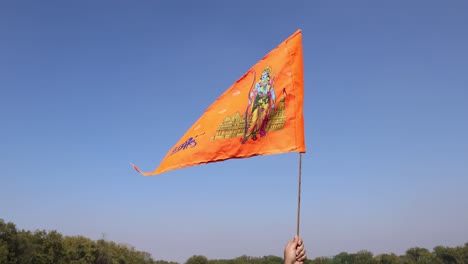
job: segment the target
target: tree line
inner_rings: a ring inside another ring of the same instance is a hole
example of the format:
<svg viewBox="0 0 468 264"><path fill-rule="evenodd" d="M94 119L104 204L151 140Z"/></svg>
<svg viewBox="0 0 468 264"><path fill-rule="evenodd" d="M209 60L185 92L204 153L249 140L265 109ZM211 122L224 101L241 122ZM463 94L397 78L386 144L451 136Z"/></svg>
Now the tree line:
<svg viewBox="0 0 468 264"><path fill-rule="evenodd" d="M374 256L372 252L365 250L360 251L356 253L351 253L343 252L333 257L320 257L306 261L309 264L468 264L468 243L465 243L464 246L452 247L437 246L431 251L425 248L415 247L406 250L405 255L397 255L393 253L387 253Z"/></svg>
<svg viewBox="0 0 468 264"><path fill-rule="evenodd" d="M424 248L416 247L406 250L405 254L400 256L393 253L375 255L371 252L366 250L362 250L356 253L351 253L343 252L331 257L319 257L312 259L307 259L303 264L468 264L468 243L465 243L464 246L452 247L437 246L431 251ZM242 256L231 260L209 260L203 256L193 256L184 264L283 264L283 259L275 256L255 257Z"/></svg>
<svg viewBox="0 0 468 264"><path fill-rule="evenodd" d="M137 250L133 247L102 239L95 241L83 236L64 236L56 231L50 231L38 230L33 232L24 230L18 230L13 222L5 223L4 219L0 219L0 264L177 264L176 262L160 261L155 261L149 253Z"/></svg>
<svg viewBox="0 0 468 264"><path fill-rule="evenodd" d="M177 264L179 263L160 260L154 260L149 253L137 250L133 247L101 239L95 241L83 236L64 236L56 231L37 230L33 232L25 230L18 230L14 224L0 219L0 264ZM408 249L405 254L399 256L393 253L387 254L381 254L374 256L372 252L365 250L354 253L343 252L333 257L320 257L306 260L304 264L427 264L468 264L468 242L464 246L452 247L437 246L431 252L427 249L416 247ZM219 259L211 260L201 255L193 255L184 264L283 264L283 258L276 256L253 257L243 256L232 259Z"/></svg>

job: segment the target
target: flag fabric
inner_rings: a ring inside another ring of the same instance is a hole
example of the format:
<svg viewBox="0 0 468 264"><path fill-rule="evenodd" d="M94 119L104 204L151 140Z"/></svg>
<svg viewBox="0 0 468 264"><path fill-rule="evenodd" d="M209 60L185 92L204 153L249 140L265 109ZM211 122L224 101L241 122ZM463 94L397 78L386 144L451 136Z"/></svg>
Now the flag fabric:
<svg viewBox="0 0 468 264"><path fill-rule="evenodd" d="M302 32L298 30L259 61L214 102L190 128L166 155L158 167L153 172L142 172L133 164L133 168L145 176L156 175L167 171L196 165L236 158L246 158L254 156L294 152L306 152L304 136L303 101L304 86L303 73Z"/></svg>

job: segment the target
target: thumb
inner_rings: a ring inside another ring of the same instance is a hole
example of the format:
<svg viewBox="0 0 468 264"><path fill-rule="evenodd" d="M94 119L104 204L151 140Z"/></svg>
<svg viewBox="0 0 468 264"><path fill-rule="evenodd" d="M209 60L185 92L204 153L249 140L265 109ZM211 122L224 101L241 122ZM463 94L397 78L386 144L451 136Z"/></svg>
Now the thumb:
<svg viewBox="0 0 468 264"><path fill-rule="evenodd" d="M289 242L289 244L288 242L289 246L293 247L294 248L296 247L298 242L298 238L296 234Z"/></svg>

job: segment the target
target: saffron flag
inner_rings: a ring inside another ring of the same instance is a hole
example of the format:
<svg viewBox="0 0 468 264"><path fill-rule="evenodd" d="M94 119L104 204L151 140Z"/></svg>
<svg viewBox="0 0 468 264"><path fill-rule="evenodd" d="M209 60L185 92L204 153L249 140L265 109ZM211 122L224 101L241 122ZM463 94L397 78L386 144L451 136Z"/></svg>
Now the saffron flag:
<svg viewBox="0 0 468 264"><path fill-rule="evenodd" d="M143 172L133 165L134 169L146 176L156 175L170 170L235 158L246 158L259 155L275 154L289 152L305 152L303 109L303 71L302 32L298 30L268 54L256 64L215 101L191 127L167 154L157 168L151 172Z"/></svg>

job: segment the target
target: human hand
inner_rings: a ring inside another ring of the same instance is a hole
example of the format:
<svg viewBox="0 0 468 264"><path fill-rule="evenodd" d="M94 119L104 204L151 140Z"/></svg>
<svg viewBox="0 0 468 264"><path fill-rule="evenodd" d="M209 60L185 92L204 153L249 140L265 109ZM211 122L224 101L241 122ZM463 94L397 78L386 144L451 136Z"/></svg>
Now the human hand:
<svg viewBox="0 0 468 264"><path fill-rule="evenodd" d="M284 252L284 264L302 264L305 260L307 258L306 253L302 239L296 235L291 241L289 241L285 247Z"/></svg>

